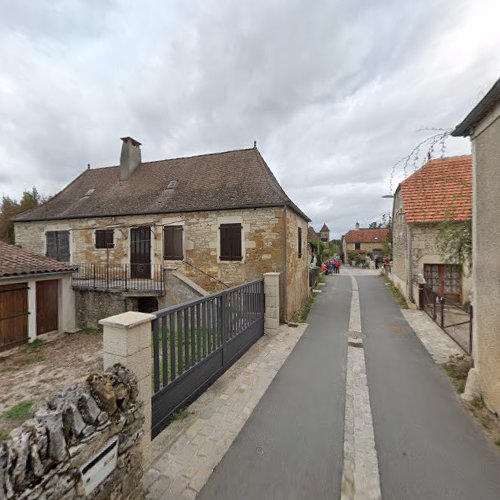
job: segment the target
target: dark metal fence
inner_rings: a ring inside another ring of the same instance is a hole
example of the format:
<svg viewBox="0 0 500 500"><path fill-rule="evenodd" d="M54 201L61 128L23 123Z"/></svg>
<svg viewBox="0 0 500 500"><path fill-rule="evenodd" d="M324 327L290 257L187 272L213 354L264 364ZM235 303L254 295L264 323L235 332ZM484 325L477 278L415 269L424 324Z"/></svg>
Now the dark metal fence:
<svg viewBox="0 0 500 500"><path fill-rule="evenodd" d="M472 325L473 311L472 306L465 308L453 301L436 293L429 285L420 285L420 301L421 307L443 330L452 339L467 353L471 356L472 350Z"/></svg>
<svg viewBox="0 0 500 500"><path fill-rule="evenodd" d="M152 436L156 436L167 424L173 413L185 406L194 400L247 350L264 333L264 289L263 280L257 280L217 293L158 311L153 322L153 387L152 410Z"/></svg>
<svg viewBox="0 0 500 500"><path fill-rule="evenodd" d="M78 271L73 274L72 286L85 289L104 290L131 291L164 293L163 265L155 264L148 265L149 269L148 278L140 277L142 278L135 277L138 273L137 264L128 264L86 263L84 264L78 264Z"/></svg>

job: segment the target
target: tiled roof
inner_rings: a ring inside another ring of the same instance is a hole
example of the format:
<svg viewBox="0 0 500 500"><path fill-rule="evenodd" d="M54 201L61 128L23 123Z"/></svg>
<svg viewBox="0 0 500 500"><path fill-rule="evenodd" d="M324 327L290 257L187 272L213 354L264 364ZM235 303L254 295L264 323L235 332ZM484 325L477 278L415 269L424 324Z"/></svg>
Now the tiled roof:
<svg viewBox="0 0 500 500"><path fill-rule="evenodd" d="M139 214L168 213L243 208L270 207L287 205L308 221L307 216L288 198L255 146L254 148L183 158L141 163L127 181L120 181L120 166L86 170L63 190L43 205L13 218L14 221L46 220ZM171 181L177 181L174 188L166 188Z"/></svg>
<svg viewBox="0 0 500 500"><path fill-rule="evenodd" d="M389 234L389 229L383 228L381 229L359 229L351 230L347 233L343 237L347 243L366 243L387 242Z"/></svg>
<svg viewBox="0 0 500 500"><path fill-rule="evenodd" d="M69 272L77 269L77 267L51 259L47 257L31 253L19 247L0 241L0 278L13 277L20 275L26 275L61 272Z"/></svg>
<svg viewBox="0 0 500 500"><path fill-rule="evenodd" d="M329 231L329 229L327 225L325 224L327 223L324 223L320 231L320 232L324 232Z"/></svg>
<svg viewBox="0 0 500 500"><path fill-rule="evenodd" d="M313 227L309 226L308 225L308 230L307 237L308 241L314 241L319 239L319 237Z"/></svg>
<svg viewBox="0 0 500 500"><path fill-rule="evenodd" d="M438 222L450 220L470 220L472 216L472 160L471 155L431 160L400 184L406 217L407 223L415 223Z"/></svg>

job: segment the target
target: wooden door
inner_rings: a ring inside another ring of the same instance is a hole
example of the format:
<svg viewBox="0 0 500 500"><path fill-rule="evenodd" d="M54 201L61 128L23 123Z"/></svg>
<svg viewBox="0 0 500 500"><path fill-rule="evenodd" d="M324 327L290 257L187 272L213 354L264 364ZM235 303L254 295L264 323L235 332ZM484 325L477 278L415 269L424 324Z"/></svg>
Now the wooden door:
<svg viewBox="0 0 500 500"><path fill-rule="evenodd" d="M58 280L49 280L45 281L40 281L36 283L36 312L37 336L48 332L57 331L59 328L59 324L58 320L59 316L58 311Z"/></svg>
<svg viewBox="0 0 500 500"><path fill-rule="evenodd" d="M27 283L19 283L21 284L3 285L0 286L0 351L7 350L28 340L28 285Z"/></svg>
<svg viewBox="0 0 500 500"><path fill-rule="evenodd" d="M131 278L140 278L147 279L151 278L151 230L149 226L144 226L131 229L130 252Z"/></svg>
<svg viewBox="0 0 500 500"><path fill-rule="evenodd" d="M461 303L462 297L462 275L460 266L455 265L433 264L424 264L424 277L428 285L432 287L433 291L439 295L457 303Z"/></svg>

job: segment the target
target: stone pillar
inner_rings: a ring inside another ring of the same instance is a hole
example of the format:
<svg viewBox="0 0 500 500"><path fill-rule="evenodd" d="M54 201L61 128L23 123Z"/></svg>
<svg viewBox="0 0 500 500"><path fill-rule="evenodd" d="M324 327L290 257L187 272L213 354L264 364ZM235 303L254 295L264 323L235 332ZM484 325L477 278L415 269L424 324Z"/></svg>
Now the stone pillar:
<svg viewBox="0 0 500 500"><path fill-rule="evenodd" d="M118 362L131 370L137 377L139 394L138 399L144 402L143 410L145 419L144 435L141 443L144 469L151 461L151 415L152 379L151 322L155 317L154 315L130 311L100 320L99 324L103 326L103 352L104 370Z"/></svg>
<svg viewBox="0 0 500 500"><path fill-rule="evenodd" d="M28 317L28 328L29 342L36 340L37 336L37 326L36 303L36 281L34 280L29 281L28 298L28 310L30 313Z"/></svg>
<svg viewBox="0 0 500 500"><path fill-rule="evenodd" d="M264 334L277 334L279 330L280 303L279 305L280 297L280 292L279 279L280 273L274 272L264 273L265 312L264 323Z"/></svg>

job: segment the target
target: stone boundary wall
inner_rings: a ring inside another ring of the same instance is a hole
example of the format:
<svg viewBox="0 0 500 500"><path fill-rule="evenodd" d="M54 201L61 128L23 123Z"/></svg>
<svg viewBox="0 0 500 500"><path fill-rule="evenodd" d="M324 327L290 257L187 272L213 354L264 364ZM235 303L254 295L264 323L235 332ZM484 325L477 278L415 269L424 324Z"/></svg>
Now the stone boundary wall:
<svg viewBox="0 0 500 500"><path fill-rule="evenodd" d="M64 500L89 498L93 500L116 499L143 499L141 484L142 474L140 439L143 433L144 419L141 403L137 400L138 392L137 381L132 372L117 363L104 372L90 374L86 381L54 394L37 408L34 417L12 431L8 440L0 445L0 500L21 499ZM119 439L116 468L88 496L79 469L100 453L104 446L115 436Z"/></svg>

